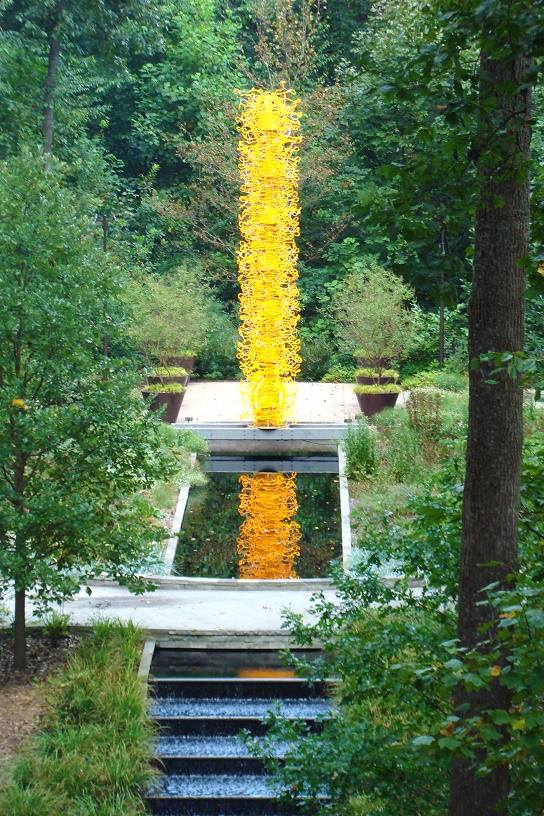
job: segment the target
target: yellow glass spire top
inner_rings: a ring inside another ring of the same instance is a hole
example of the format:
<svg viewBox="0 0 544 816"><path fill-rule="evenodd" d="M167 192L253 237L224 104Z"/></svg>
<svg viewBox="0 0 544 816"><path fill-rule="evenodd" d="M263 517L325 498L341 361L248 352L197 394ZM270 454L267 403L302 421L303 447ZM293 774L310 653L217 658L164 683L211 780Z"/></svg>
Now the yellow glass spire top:
<svg viewBox="0 0 544 816"><path fill-rule="evenodd" d="M292 519L298 508L296 489L295 474L273 473L256 473L252 476L240 475L241 487L239 513L245 516L237 541L239 558L239 577L249 579L290 579L298 577L295 571L295 562L300 553L299 541L301 536L300 525Z"/></svg>
<svg viewBox="0 0 544 816"><path fill-rule="evenodd" d="M296 264L299 252L294 239L299 235L298 216L298 149L300 124L293 92L283 88L274 92L254 90L241 94L239 127L242 138L239 144L239 165L242 181L240 223L241 241L238 256L240 292L240 343L237 351L241 369L246 379L243 393L249 402L254 425L260 427L277 427L294 420L295 378L300 368L300 342L297 337L299 311Z"/></svg>

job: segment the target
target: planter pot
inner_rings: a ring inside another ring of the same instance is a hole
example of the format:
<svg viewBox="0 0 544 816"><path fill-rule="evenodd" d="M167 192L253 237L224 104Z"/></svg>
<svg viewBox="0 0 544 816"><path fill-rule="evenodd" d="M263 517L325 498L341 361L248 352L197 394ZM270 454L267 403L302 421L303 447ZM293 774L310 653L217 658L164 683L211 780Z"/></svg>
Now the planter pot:
<svg viewBox="0 0 544 816"><path fill-rule="evenodd" d="M172 423L176 422L183 400L185 392L178 393L160 392L159 393L142 390L142 394L146 399L150 396L154 396L149 408L154 411L165 410L161 418L164 422Z"/></svg>
<svg viewBox="0 0 544 816"><path fill-rule="evenodd" d="M395 382L395 377L381 377L377 379L370 377L357 375L355 378L357 383L363 385L383 385L390 384Z"/></svg>
<svg viewBox="0 0 544 816"><path fill-rule="evenodd" d="M194 366L196 356L186 356L182 357L176 357L170 358L169 362L174 366L178 367L182 367L190 374Z"/></svg>
<svg viewBox="0 0 544 816"><path fill-rule="evenodd" d="M365 416L370 417L386 408L395 406L398 396L398 392L383 392L381 393L370 393L360 394L356 393L357 400L359 404L361 411Z"/></svg>

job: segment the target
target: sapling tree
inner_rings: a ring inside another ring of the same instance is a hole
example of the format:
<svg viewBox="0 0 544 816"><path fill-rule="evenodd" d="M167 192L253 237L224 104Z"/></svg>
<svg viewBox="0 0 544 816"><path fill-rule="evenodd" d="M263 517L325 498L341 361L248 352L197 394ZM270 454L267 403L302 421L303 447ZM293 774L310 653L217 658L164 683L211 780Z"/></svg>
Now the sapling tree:
<svg viewBox="0 0 544 816"><path fill-rule="evenodd" d="M30 595L43 603L72 596L91 577L104 572L136 591L143 591L144 581L137 575L143 559L149 557L162 533L153 522L153 510L140 493L157 479L170 476L180 468L183 451L172 430L146 412L132 374L123 361L106 360L101 353L104 325L103 302L109 302L108 329L111 336L118 332L123 312L118 307L122 274L98 248L91 221L81 214L82 196L67 189L54 159L49 170L42 160L27 154L0 165L0 254L2 258L0 316L0 588L15 588L15 665L19 670L25 667L25 599Z"/></svg>
<svg viewBox="0 0 544 816"><path fill-rule="evenodd" d="M364 262L359 262L336 291L333 300L333 306L337 327L337 335L347 351L366 358L376 371L377 379L388 362L406 357L415 340L416 314L408 308L414 297L413 290L396 275L380 266L374 259L369 258Z"/></svg>
<svg viewBox="0 0 544 816"><path fill-rule="evenodd" d="M131 317L127 325L127 331L134 344L143 355L147 363L167 367L173 358L195 355L204 344L208 325L211 319L209 294L194 271L180 266L176 271L163 277L147 275L140 280L131 280L126 288L126 300L131 312Z"/></svg>

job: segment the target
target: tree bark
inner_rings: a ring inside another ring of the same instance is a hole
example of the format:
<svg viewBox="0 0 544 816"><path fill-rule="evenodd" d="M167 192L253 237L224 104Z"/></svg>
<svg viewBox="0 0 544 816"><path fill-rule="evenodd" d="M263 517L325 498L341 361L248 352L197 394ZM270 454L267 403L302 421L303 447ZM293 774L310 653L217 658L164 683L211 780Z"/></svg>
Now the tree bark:
<svg viewBox="0 0 544 816"><path fill-rule="evenodd" d="M60 38L58 34L58 26L62 9L59 2L55 8L53 16L53 23L49 42L48 69L44 84L44 104L42 128L43 140L43 155L47 156L52 153L54 116L54 107L55 91L57 82L60 51Z"/></svg>
<svg viewBox="0 0 544 816"><path fill-rule="evenodd" d="M26 592L24 588L16 589L15 596L14 642L14 669L17 671L25 671L27 666L26 649Z"/></svg>
<svg viewBox="0 0 544 816"><path fill-rule="evenodd" d="M518 58L507 64L493 60L484 54L481 59L480 108L480 141L482 153L479 175L479 191L475 219L475 253L473 286L469 306L469 354L471 360L483 353L523 350L525 273L517 262L529 252L529 185L528 168L530 137L529 120L530 92L519 92L506 96L504 90L513 80L517 88L529 65L529 60ZM480 628L495 618L491 605L476 605L485 598L482 590L494 581L506 587L509 576L517 570L517 537L523 432L522 425L522 389L506 374L498 376L499 384L492 385L485 382L488 372L484 367L470 372L466 481L464 492L462 542L458 621L458 638L462 646L474 648L481 639ZM509 769L506 763L484 777L476 777L472 761L455 756L451 764L449 816L493 816L506 811L509 788ZM486 709L510 707L510 695L497 678L489 690L468 693L460 684L454 696L454 706L467 705L462 716L476 716ZM493 638L493 629L485 636Z"/></svg>

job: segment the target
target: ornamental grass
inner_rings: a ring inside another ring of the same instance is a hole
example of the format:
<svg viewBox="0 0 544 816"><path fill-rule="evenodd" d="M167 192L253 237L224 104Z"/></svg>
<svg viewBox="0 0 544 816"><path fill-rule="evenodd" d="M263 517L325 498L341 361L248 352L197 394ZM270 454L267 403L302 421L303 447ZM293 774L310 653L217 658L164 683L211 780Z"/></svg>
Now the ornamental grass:
<svg viewBox="0 0 544 816"><path fill-rule="evenodd" d="M148 717L145 689L137 674L142 642L141 632L131 623L99 622L61 673L47 682L45 690L47 709L37 733L32 736L15 762L12 781L0 794L0 815L5 816L121 816L140 816L147 813L144 794L155 773L151 767L153 727Z"/></svg>

